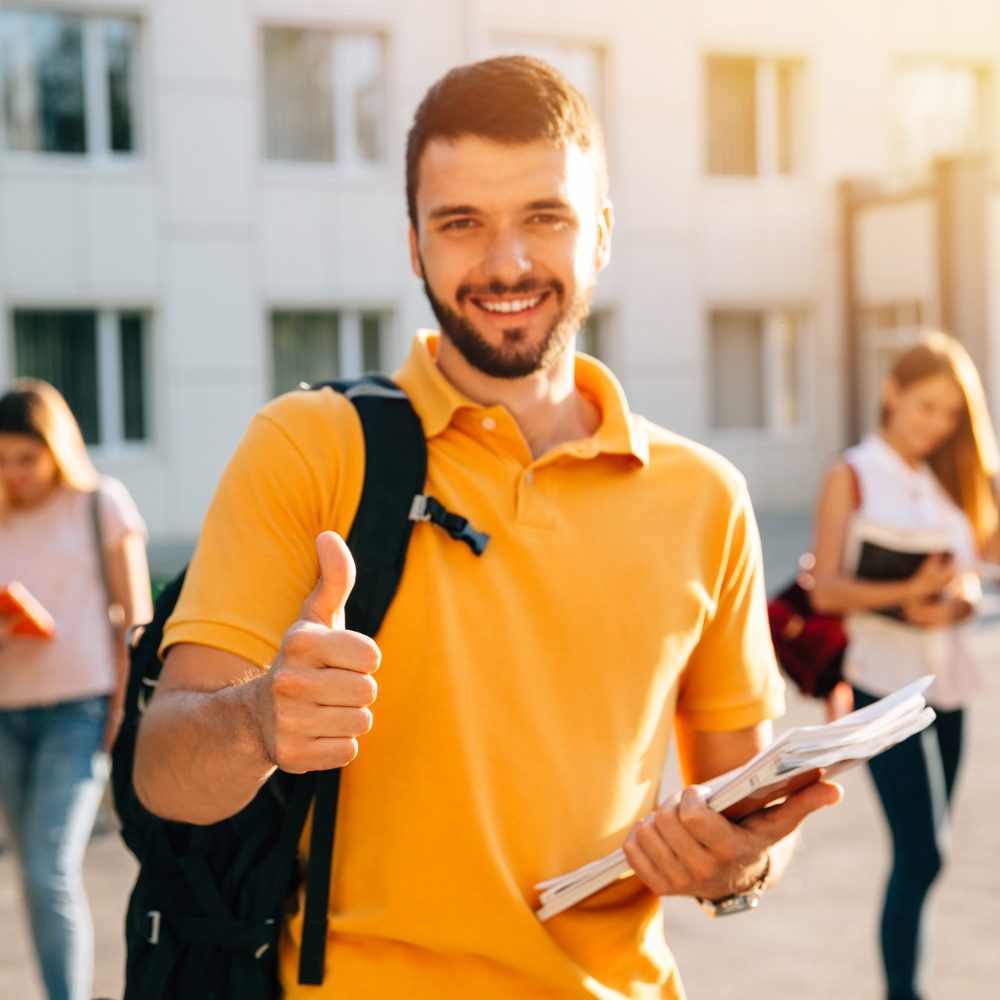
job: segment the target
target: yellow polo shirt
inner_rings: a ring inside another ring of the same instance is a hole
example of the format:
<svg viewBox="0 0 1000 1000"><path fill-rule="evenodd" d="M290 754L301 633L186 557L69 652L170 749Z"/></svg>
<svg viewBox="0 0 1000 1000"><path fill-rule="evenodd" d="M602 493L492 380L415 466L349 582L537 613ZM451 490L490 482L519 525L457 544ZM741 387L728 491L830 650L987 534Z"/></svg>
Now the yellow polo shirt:
<svg viewBox="0 0 1000 1000"><path fill-rule="evenodd" d="M577 358L577 385L602 413L597 433L534 459L514 420L504 407L473 404L444 379L433 361L437 336L422 333L397 377L421 417L428 440L428 492L492 538L482 558L429 522L416 524L400 589L377 638L383 653L374 728L343 775L334 853L325 987L296 984L300 915L290 919L282 942L282 978L286 998L341 997L357 1000L499 1000L513 998L680 998L684 993L664 939L658 901L633 878L543 924L534 917L535 885L619 847L631 825L653 807L676 712L698 729L725 730L749 726L781 713L784 701L767 628L758 538L742 477L719 456L631 415L615 378L595 360ZM314 537L328 527L346 535L360 494L363 460L360 425L349 401L327 391L286 394L260 410L226 470L210 508L185 589L164 641L209 644L267 665L318 576Z"/></svg>

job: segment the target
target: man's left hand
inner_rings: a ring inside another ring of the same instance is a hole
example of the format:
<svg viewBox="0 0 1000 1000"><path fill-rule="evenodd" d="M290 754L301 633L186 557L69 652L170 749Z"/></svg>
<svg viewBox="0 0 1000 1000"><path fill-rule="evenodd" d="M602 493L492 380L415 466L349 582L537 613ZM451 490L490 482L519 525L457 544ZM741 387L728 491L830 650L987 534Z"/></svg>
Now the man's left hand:
<svg viewBox="0 0 1000 1000"><path fill-rule="evenodd" d="M754 813L736 824L709 808L706 802L708 791L704 786L690 786L677 793L631 831L623 847L630 864L641 881L657 895L688 895L716 899L747 891L760 879L766 868L768 849L794 832L805 817L816 810L839 802L843 793L838 785L820 781L791 795L782 803Z"/></svg>

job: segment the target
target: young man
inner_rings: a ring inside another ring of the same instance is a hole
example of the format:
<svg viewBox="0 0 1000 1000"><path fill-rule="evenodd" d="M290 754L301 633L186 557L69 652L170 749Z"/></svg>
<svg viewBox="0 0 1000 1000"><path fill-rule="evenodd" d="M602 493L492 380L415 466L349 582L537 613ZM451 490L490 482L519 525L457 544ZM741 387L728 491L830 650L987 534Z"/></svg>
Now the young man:
<svg viewBox="0 0 1000 1000"><path fill-rule="evenodd" d="M326 987L303 988L294 981L302 914L290 917L282 946L283 995L365 998L679 997L684 994L662 934L657 893L724 898L777 878L801 818L838 798L836 786L819 784L737 827L706 808L699 788L691 786L656 810L657 783L673 726L689 781L705 780L748 759L767 739L783 699L768 634L756 531L742 478L722 459L631 414L611 373L573 351L597 275L609 258L612 223L600 129L584 99L548 66L526 58L504 58L455 69L433 87L416 113L406 156L411 258L441 324L441 334L420 333L398 376L421 418L429 445L428 492L492 537L482 558L428 522L414 532L399 593L375 642L343 628L343 608L355 571L343 541L358 501L363 462L359 425L349 403L332 393L293 393L267 405L256 417L220 482L182 598L165 635L166 667L140 734L135 781L146 804L166 817L209 823L241 809L275 767L296 771L344 766L332 880ZM535 885L624 844L636 875L543 924L534 917Z"/></svg>

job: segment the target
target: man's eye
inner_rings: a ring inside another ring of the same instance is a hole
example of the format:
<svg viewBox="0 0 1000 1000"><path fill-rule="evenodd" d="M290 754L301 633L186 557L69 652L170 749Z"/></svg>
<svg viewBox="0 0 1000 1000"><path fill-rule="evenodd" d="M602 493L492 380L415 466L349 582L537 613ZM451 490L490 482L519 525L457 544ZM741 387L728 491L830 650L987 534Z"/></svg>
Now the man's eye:
<svg viewBox="0 0 1000 1000"><path fill-rule="evenodd" d="M475 224L475 220L470 218L457 218L449 220L444 224L443 229L448 230L459 230L472 228Z"/></svg>

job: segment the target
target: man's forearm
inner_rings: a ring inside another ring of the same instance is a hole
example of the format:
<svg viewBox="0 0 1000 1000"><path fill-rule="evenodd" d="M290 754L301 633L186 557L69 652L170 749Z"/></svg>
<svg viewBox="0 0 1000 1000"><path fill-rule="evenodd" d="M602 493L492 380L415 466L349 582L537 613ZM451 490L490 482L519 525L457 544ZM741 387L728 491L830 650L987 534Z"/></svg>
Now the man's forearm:
<svg viewBox="0 0 1000 1000"><path fill-rule="evenodd" d="M257 730L252 706L260 678L213 691L162 690L152 699L140 726L135 753L134 782L139 799L148 809L163 818L201 824L213 823L236 813L248 803L274 770Z"/></svg>

